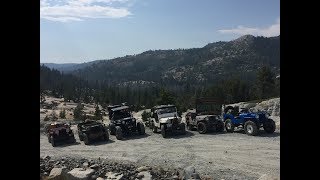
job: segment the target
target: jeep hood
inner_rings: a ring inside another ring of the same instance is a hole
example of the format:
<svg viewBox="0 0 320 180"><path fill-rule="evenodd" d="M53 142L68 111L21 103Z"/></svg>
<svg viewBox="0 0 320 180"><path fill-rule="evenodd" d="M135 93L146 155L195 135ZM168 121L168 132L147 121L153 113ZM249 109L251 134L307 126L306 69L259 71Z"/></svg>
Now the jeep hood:
<svg viewBox="0 0 320 180"><path fill-rule="evenodd" d="M178 115L175 111L174 113L167 113L158 115L159 119L164 118L174 118L175 116L178 117Z"/></svg>
<svg viewBox="0 0 320 180"><path fill-rule="evenodd" d="M166 122L172 119L174 119L174 117L164 117L166 118L161 118L159 119L161 123L162 122Z"/></svg>

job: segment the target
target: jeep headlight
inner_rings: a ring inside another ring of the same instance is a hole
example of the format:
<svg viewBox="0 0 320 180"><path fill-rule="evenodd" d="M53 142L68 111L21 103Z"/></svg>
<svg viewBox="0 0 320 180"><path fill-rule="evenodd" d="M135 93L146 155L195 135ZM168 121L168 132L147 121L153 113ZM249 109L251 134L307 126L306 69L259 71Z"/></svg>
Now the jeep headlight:
<svg viewBox="0 0 320 180"><path fill-rule="evenodd" d="M256 119L259 119L259 115L257 113L255 116Z"/></svg>

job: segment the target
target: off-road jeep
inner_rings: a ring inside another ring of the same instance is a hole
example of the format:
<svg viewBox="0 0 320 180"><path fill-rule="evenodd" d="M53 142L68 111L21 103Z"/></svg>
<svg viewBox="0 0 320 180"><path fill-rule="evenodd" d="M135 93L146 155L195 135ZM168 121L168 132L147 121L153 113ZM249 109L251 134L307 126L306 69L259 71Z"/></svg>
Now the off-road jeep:
<svg viewBox="0 0 320 180"><path fill-rule="evenodd" d="M196 109L193 109L188 112L187 113L185 119L186 117L186 122L188 130L196 130L201 134L207 133L208 131L223 132L224 130L224 124L221 117L221 104L217 101L213 99L205 98L200 98L196 100Z"/></svg>
<svg viewBox="0 0 320 180"><path fill-rule="evenodd" d="M46 128L47 135L49 143L51 143L54 148L59 142L75 143L76 141L74 135L74 134L70 128L70 125L65 123L58 122L54 122L56 123L49 124Z"/></svg>
<svg viewBox="0 0 320 180"><path fill-rule="evenodd" d="M259 130L262 126L266 133L273 133L275 130L275 122L271 119L269 117L270 115L266 112L254 112L248 109L244 108L242 108L239 112L239 107L237 106L229 106L225 107L225 104L222 109L225 126L227 132L233 132L235 127L243 127L247 135L257 135L259 132Z"/></svg>
<svg viewBox="0 0 320 180"><path fill-rule="evenodd" d="M122 106L111 109L109 114L110 118L110 122L109 126L110 132L111 135L115 135L118 140L119 140L123 139L123 135L128 135L137 132L141 135L145 135L145 128L143 123L141 122L137 122L137 121L132 115L128 106Z"/></svg>
<svg viewBox="0 0 320 180"><path fill-rule="evenodd" d="M185 125L185 123L181 122L182 118L178 116L177 109L175 105L158 105L160 106L156 106L151 109L151 116L149 119L149 126L154 131L152 132L157 133L159 128L161 131L162 136L165 138L167 137L169 133L175 133L186 134Z"/></svg>
<svg viewBox="0 0 320 180"><path fill-rule="evenodd" d="M89 144L93 141L96 140L100 140L107 141L109 140L109 136L108 131L105 125L104 124L97 121L91 120L85 120L84 122L80 123L77 125L79 137L80 141L84 141L84 144L88 145Z"/></svg>

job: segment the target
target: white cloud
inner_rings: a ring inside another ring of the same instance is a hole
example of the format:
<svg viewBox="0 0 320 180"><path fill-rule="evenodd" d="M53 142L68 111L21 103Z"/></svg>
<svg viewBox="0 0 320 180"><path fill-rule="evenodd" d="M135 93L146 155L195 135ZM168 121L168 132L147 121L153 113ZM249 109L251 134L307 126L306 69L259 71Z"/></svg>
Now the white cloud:
<svg viewBox="0 0 320 180"><path fill-rule="evenodd" d="M280 18L277 18L276 23L268 27L264 28L259 28L245 27L240 25L236 28L233 29L229 29L217 30L221 33L227 34L231 34L244 35L249 34L257 36L263 36L268 37L280 35Z"/></svg>
<svg viewBox="0 0 320 180"><path fill-rule="evenodd" d="M132 14L127 8L123 7L115 7L111 6L114 2L122 4L130 0L58 0L54 1L44 0L40 0L40 18L53 21L65 22L74 21L81 21L90 18L120 18L128 16Z"/></svg>

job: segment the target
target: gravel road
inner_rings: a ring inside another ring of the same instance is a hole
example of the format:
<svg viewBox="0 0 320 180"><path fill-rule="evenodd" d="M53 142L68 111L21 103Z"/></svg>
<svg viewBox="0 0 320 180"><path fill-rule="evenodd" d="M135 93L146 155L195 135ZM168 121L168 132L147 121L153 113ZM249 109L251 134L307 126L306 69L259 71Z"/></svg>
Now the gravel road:
<svg viewBox="0 0 320 180"><path fill-rule="evenodd" d="M57 158L62 157L106 158L114 161L129 162L139 165L162 166L168 168L172 167L177 168L182 168L192 165L202 174L207 174L217 179L258 179L261 175L266 174L278 177L280 176L280 131L278 130L273 134L266 134L262 131L260 135L255 137L249 136L240 131L233 133L226 133L218 134L214 133L204 134L200 134L195 131L188 131L186 135L179 135L170 137L166 139L162 138L161 134L155 134L148 128L146 128L146 135L142 136L137 135L129 137L123 140L117 140L114 136L110 136L110 141L106 142L97 142L91 145L85 145L79 140L75 125L72 127L76 136L77 143L70 145L62 145L57 147L53 147L49 144L46 135L40 132L40 156L50 155Z"/></svg>

